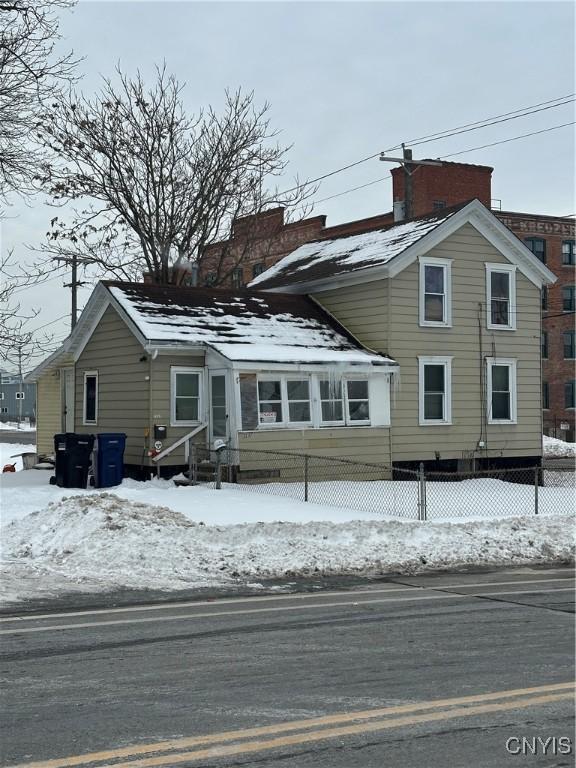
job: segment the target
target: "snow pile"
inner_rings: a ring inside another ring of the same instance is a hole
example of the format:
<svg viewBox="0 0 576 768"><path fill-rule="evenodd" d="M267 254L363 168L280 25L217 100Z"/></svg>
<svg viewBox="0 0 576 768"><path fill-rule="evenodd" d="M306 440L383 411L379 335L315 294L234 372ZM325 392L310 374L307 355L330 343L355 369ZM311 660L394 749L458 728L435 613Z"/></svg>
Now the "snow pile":
<svg viewBox="0 0 576 768"><path fill-rule="evenodd" d="M19 425L17 421L9 421L7 422L0 422L0 430L15 431L36 431L36 426L31 424L27 421L21 421Z"/></svg>
<svg viewBox="0 0 576 768"><path fill-rule="evenodd" d="M571 443L552 437L544 435L543 438L543 453L545 458L576 458L576 443Z"/></svg>
<svg viewBox="0 0 576 768"><path fill-rule="evenodd" d="M168 508L123 500L113 494L95 493L62 499L3 528L2 569L10 577L2 581L5 600L23 598L22 579L27 575L30 589L35 577L37 591L49 589L51 579L68 579L77 591L84 582L91 592L96 582L101 589L130 588L178 589L229 584L259 578L338 574L364 575L394 572L409 573L467 566L487 566L569 562L574 557L573 518L512 518L496 521L457 523L430 523L356 520L347 522L257 523L208 527ZM10 578L17 571L21 581Z"/></svg>

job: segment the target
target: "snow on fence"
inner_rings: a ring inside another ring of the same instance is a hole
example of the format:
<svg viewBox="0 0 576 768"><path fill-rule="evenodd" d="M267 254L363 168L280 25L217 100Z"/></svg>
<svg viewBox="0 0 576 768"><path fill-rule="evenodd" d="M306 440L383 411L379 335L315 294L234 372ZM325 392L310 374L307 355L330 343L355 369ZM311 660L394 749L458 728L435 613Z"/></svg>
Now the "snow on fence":
<svg viewBox="0 0 576 768"><path fill-rule="evenodd" d="M226 448L220 455L206 449L197 454L195 472L199 481L215 488L233 483L235 488L255 493L292 498L307 502L377 513L395 518L424 520L494 518L506 516L572 514L576 509L575 472L571 467L503 469L453 473L427 472L421 464L418 471L393 468L378 464L361 463L338 458L281 452Z"/></svg>

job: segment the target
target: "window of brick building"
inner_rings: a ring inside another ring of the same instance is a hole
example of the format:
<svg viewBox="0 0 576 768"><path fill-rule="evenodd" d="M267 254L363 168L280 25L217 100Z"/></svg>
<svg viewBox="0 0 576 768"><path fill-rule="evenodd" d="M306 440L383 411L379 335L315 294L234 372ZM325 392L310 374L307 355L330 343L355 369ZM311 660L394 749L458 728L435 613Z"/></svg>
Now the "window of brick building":
<svg viewBox="0 0 576 768"><path fill-rule="evenodd" d="M547 311L548 307L548 290L547 286L543 286L541 290L541 307L542 311Z"/></svg>
<svg viewBox="0 0 576 768"><path fill-rule="evenodd" d="M446 201L442 200L434 200L433 203L433 210L440 210L445 208L446 206Z"/></svg>
<svg viewBox="0 0 576 768"><path fill-rule="evenodd" d="M574 408L576 399L576 380L572 380L565 383L565 408Z"/></svg>
<svg viewBox="0 0 576 768"><path fill-rule="evenodd" d="M532 252L542 263L546 263L546 240L539 238L527 238L523 241L526 245Z"/></svg>
<svg viewBox="0 0 576 768"><path fill-rule="evenodd" d="M261 274L264 270L264 264L260 262L253 265L252 270L252 277L255 278Z"/></svg>
<svg viewBox="0 0 576 768"><path fill-rule="evenodd" d="M574 329L563 333L563 353L564 359L573 359L576 357L575 352L575 333Z"/></svg>
<svg viewBox="0 0 576 768"><path fill-rule="evenodd" d="M544 359L548 358L548 333L544 330L541 335L541 354Z"/></svg>
<svg viewBox="0 0 576 768"><path fill-rule="evenodd" d="M208 272L206 276L205 281L206 286L211 286L215 284L216 280L216 272Z"/></svg>
<svg viewBox="0 0 576 768"><path fill-rule="evenodd" d="M232 286L235 288L240 288L244 285L243 274L243 268L235 268L232 273Z"/></svg>
<svg viewBox="0 0 576 768"><path fill-rule="evenodd" d="M549 404L549 383L546 381L542 381L542 409L549 409L550 405Z"/></svg>
<svg viewBox="0 0 576 768"><path fill-rule="evenodd" d="M565 286L562 290L563 307L563 311L568 312L574 312L576 303L575 298L575 286Z"/></svg>
<svg viewBox="0 0 576 768"><path fill-rule="evenodd" d="M574 265L576 262L576 255L575 240L565 240L562 244L562 261L563 265Z"/></svg>

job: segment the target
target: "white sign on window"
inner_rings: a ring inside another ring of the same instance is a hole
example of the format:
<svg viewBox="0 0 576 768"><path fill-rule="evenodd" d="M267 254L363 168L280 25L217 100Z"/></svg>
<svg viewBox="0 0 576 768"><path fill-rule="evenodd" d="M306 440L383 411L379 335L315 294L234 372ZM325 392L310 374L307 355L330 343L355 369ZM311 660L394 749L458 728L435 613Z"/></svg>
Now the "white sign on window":
<svg viewBox="0 0 576 768"><path fill-rule="evenodd" d="M563 422L561 422L560 427L561 430L566 431L570 429L570 427L569 423Z"/></svg>
<svg viewBox="0 0 576 768"><path fill-rule="evenodd" d="M277 414L273 411L271 412L260 412L260 419L261 423L275 423L277 419Z"/></svg>

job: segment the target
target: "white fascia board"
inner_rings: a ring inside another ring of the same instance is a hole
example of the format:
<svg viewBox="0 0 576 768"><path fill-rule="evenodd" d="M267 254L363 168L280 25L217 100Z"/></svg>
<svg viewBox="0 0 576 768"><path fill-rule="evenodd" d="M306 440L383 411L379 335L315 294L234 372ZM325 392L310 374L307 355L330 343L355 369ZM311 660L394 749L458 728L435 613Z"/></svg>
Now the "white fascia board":
<svg viewBox="0 0 576 768"><path fill-rule="evenodd" d="M55 351L41 362L28 374L24 378L24 383L34 383L45 373L61 366L57 365L62 358L63 361L68 353L68 337L63 343L61 347Z"/></svg>
<svg viewBox="0 0 576 768"><path fill-rule="evenodd" d="M349 373L357 373L386 374L399 370L398 363L385 363L382 365L375 365L371 363L360 363L356 364L348 363L341 363L325 364L319 363L315 364L311 363L292 363L286 362L282 363L261 361L263 362L251 362L237 361L232 363L233 371L242 372L259 372L263 373L269 371L313 373L325 373L328 366L334 369L334 365L338 366L338 371L345 375Z"/></svg>
<svg viewBox="0 0 576 768"><path fill-rule="evenodd" d="M233 365L229 358L224 355L220 352L209 346L205 348L206 355L205 358L205 365L209 368L224 368L231 369Z"/></svg>

